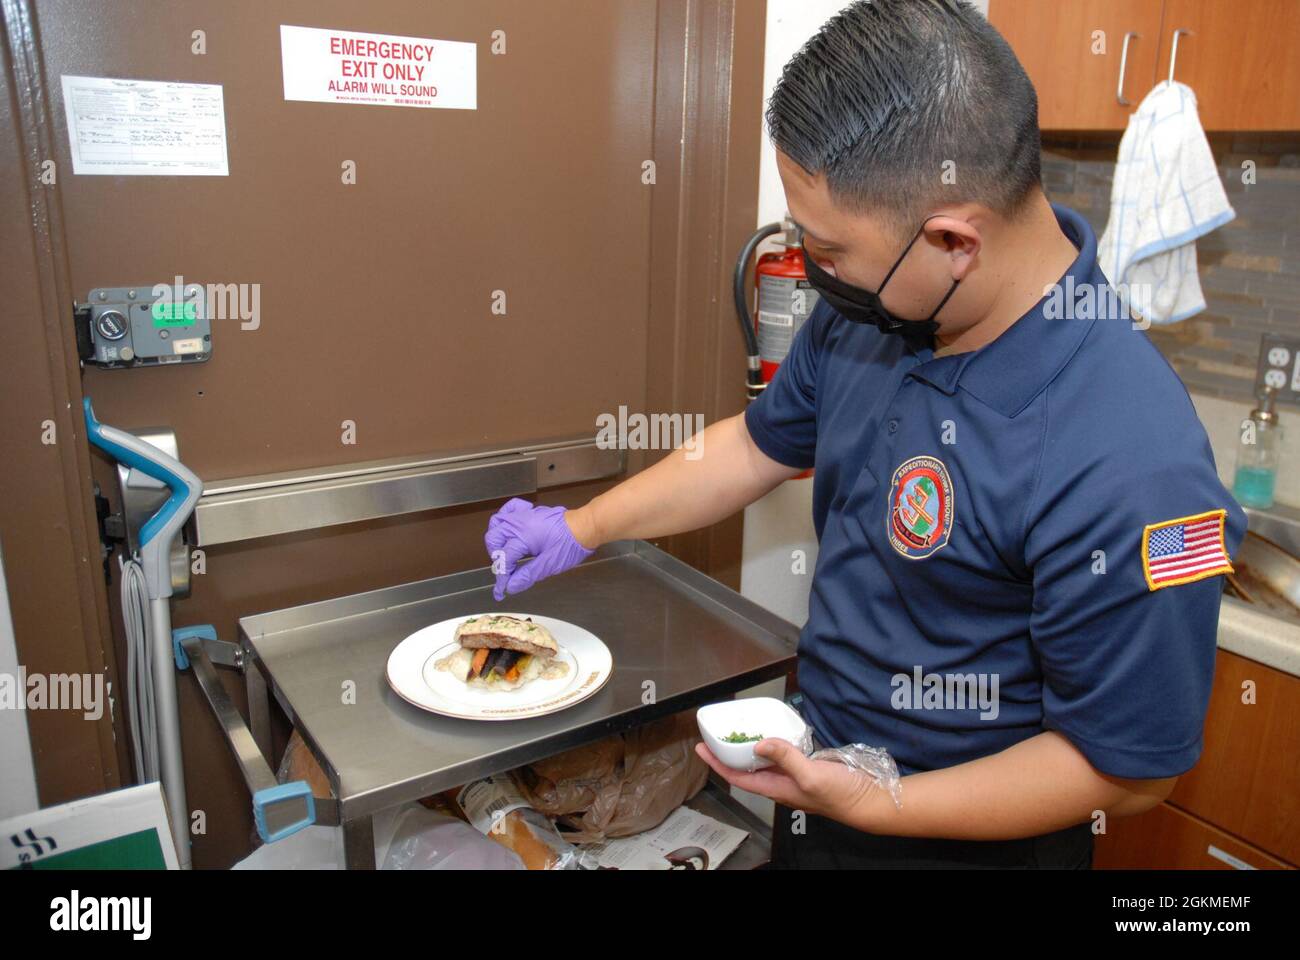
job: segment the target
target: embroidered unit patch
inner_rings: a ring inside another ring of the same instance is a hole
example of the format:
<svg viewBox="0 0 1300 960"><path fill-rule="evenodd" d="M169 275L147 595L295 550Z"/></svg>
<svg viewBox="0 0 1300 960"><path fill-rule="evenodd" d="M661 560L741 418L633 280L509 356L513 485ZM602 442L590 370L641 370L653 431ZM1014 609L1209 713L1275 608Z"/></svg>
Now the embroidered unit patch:
<svg viewBox="0 0 1300 960"><path fill-rule="evenodd" d="M939 459L929 456L910 458L895 470L891 483L887 526L890 543L898 553L910 559L924 559L947 544L953 527L954 500L952 483L945 465Z"/></svg>

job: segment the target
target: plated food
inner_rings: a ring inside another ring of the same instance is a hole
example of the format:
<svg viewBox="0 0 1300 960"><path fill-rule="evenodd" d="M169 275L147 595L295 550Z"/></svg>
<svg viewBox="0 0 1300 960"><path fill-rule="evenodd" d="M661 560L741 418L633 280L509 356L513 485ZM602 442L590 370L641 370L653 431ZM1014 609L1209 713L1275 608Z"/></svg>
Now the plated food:
<svg viewBox="0 0 1300 960"><path fill-rule="evenodd" d="M557 658L559 647L550 631L542 624L533 622L531 617L522 618L500 614L486 614L467 619L456 628L454 639L458 646L455 651L435 662L434 668L447 671L467 686L489 690L516 690L537 679L560 679L568 673L568 664Z"/></svg>
<svg viewBox="0 0 1300 960"><path fill-rule="evenodd" d="M467 611L458 616L427 625L404 638L390 653L386 672L389 684L402 699L432 713L469 720L510 721L540 717L575 705L599 692L612 674L613 659L608 647L592 632L572 622L528 612L491 610L486 612Z"/></svg>

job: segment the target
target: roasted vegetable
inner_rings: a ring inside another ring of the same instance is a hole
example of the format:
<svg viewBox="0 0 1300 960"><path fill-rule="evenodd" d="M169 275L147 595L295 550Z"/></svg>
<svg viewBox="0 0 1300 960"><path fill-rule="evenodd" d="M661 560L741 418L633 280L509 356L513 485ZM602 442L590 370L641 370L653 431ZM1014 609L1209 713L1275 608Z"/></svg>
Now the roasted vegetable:
<svg viewBox="0 0 1300 960"><path fill-rule="evenodd" d="M480 675L490 652L486 647L475 651L471 664L469 675L471 679Z"/></svg>

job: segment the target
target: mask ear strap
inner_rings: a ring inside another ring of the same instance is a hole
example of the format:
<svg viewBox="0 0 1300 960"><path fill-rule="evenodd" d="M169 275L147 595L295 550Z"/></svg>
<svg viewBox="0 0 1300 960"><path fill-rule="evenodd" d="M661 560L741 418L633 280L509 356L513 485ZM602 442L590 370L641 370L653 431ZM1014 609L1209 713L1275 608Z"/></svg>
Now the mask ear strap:
<svg viewBox="0 0 1300 960"><path fill-rule="evenodd" d="M943 214L935 214L925 219L917 233L904 251L903 255L891 270L885 279L886 283L911 248L923 232L930 219L934 219ZM926 322L932 322L954 293L960 281L954 280L949 290L934 310ZM880 287L883 291L884 282Z"/></svg>
<svg viewBox="0 0 1300 960"><path fill-rule="evenodd" d="M927 322L933 322L938 313L948 301L954 293L960 281L954 280L950 289L929 317Z"/></svg>
<svg viewBox="0 0 1300 960"><path fill-rule="evenodd" d="M925 220L914 236L889 271L877 291L877 294L883 291L885 287L905 258L907 254L924 231L925 225L932 217Z"/></svg>

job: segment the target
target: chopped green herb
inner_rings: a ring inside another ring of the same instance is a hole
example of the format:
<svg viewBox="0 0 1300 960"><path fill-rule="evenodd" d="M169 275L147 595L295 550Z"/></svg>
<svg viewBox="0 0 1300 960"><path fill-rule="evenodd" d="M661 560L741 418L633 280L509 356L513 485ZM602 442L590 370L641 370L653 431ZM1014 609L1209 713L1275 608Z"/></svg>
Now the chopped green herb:
<svg viewBox="0 0 1300 960"><path fill-rule="evenodd" d="M739 732L733 731L731 734L723 738L723 742L734 743L742 743L759 741L765 738L761 735L749 735Z"/></svg>

